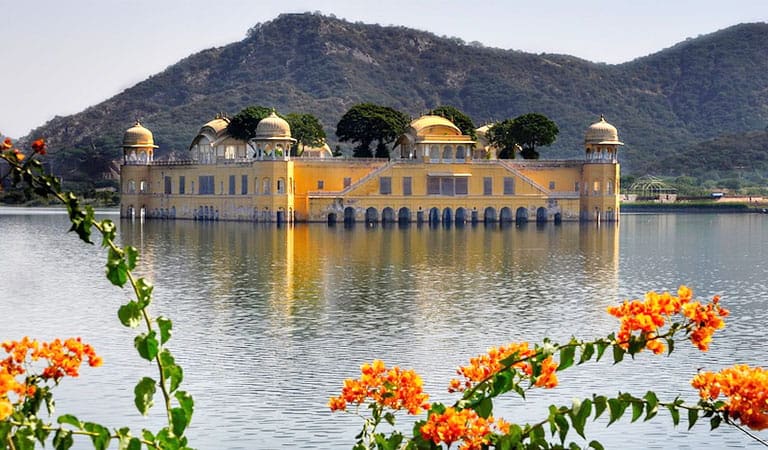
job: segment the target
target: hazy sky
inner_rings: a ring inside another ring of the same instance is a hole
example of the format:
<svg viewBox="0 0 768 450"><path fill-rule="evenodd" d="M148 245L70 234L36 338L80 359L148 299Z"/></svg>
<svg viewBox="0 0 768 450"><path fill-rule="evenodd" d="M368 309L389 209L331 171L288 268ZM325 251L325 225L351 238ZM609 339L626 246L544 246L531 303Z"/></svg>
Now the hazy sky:
<svg viewBox="0 0 768 450"><path fill-rule="evenodd" d="M661 50L683 40L743 22L768 22L768 0L589 0L487 1L423 0L250 1L242 0L0 0L0 15L3 25L0 35L0 55L4 61L0 74L0 132L18 138L55 116L72 114L105 100L196 51L241 40L252 25L273 19L283 12L318 11L351 21L405 26L482 43L488 46L538 53L543 52L569 54L597 62L620 63Z"/></svg>

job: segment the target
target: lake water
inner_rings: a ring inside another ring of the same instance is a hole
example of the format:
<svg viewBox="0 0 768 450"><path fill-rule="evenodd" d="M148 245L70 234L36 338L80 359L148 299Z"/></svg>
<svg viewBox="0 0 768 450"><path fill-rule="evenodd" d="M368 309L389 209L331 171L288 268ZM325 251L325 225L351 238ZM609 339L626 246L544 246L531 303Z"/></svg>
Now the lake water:
<svg viewBox="0 0 768 450"><path fill-rule="evenodd" d="M600 337L617 329L619 323L604 312L606 307L626 298L636 298L648 290L675 290L681 282L690 285L699 299L719 294L732 315L707 354L682 343L670 358L644 354L623 364L593 363L561 373L557 389L534 392L525 402L512 397L497 401L495 413L512 421L539 421L550 403L570 404L572 398L626 391L642 396L651 387L666 401L679 394L694 403L698 396L688 384L699 367L715 370L737 362L766 365L768 222L767 215L623 215L619 225L572 224L514 227L386 227L303 225L282 228L254 223L144 222L121 221L112 211L103 213L119 224L121 243L136 246L141 253L140 272L156 284L154 312L174 319L174 336L169 345L186 371L183 388L195 395L196 409L189 433L192 445L201 449L351 448L361 423L355 416L328 411L326 400L339 392L343 379L358 376L360 364L379 358L390 364L418 370L432 399L449 403L456 399L445 390L457 367L489 347L514 341ZM152 366L140 360L132 347L134 332L119 325L115 310L130 297L103 279L104 251L97 246L84 245L69 233L66 216L44 210L0 208L0 315L3 319L0 338L81 336L103 355L106 363L99 369L86 368L78 380L66 380L57 390L57 410L109 425L159 429L164 418L159 408L143 419L133 408L133 386L142 376L155 376ZM669 414L663 411L651 422L630 424L628 418L608 428L601 419L587 426L588 438L601 440L609 448L633 449L759 447L732 426L712 431L703 419L688 433L687 424L674 429Z"/></svg>

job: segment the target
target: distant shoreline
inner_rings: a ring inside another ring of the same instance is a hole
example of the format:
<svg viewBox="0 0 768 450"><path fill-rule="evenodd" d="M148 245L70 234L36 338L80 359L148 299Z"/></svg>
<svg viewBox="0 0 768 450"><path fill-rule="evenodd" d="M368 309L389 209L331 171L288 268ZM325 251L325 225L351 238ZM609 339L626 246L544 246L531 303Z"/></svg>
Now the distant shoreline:
<svg viewBox="0 0 768 450"><path fill-rule="evenodd" d="M738 213L767 213L768 209L755 205L750 205L746 203L654 203L634 204L628 203L620 205L621 213L630 213L634 212L643 213Z"/></svg>

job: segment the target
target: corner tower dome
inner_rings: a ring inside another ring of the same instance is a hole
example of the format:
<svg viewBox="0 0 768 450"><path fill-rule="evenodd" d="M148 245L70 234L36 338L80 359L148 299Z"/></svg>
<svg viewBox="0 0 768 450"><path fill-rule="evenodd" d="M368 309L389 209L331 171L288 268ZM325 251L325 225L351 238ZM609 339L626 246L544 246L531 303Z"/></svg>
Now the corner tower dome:
<svg viewBox="0 0 768 450"><path fill-rule="evenodd" d="M140 122L137 120L134 126L125 131L123 138L123 148L159 148L154 143L152 131L142 126Z"/></svg>
<svg viewBox="0 0 768 450"><path fill-rule="evenodd" d="M255 133L255 139L264 139L277 138L282 139L291 138L291 132L289 123L281 118L273 111L269 116L258 122Z"/></svg>
<svg viewBox="0 0 768 450"><path fill-rule="evenodd" d="M616 127L605 121L605 117L601 114L600 121L594 123L587 128L585 135L585 144L602 145L624 145L618 138L618 133Z"/></svg>

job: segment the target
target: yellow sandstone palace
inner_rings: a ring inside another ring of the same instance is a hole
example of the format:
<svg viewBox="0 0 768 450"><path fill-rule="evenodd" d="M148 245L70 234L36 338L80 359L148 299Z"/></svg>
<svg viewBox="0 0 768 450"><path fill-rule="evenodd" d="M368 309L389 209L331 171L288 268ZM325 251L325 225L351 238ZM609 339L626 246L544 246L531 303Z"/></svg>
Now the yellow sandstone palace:
<svg viewBox="0 0 768 450"><path fill-rule="evenodd" d="M152 132L138 123L124 133L121 175L121 216L172 219L218 220L289 223L294 222L400 222L460 223L477 222L618 221L620 168L616 158L620 143L616 129L602 118L587 128L585 135L585 158L581 160L497 160L497 152L485 139L486 126L477 130L478 140L474 141L446 118L427 115L412 121L408 129L396 142L389 159L333 157L328 147L305 150L300 157L290 157L288 151L294 142L288 123L274 113L258 123L255 138L248 142L232 138L227 132L228 118L218 117L204 125L190 144L188 157L182 160L154 161L154 144Z"/></svg>

